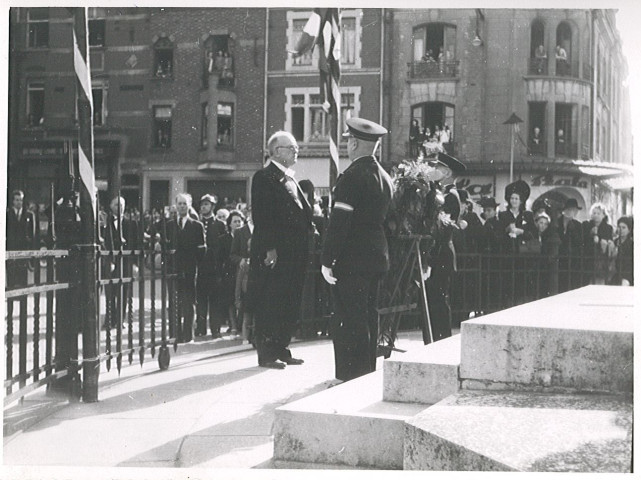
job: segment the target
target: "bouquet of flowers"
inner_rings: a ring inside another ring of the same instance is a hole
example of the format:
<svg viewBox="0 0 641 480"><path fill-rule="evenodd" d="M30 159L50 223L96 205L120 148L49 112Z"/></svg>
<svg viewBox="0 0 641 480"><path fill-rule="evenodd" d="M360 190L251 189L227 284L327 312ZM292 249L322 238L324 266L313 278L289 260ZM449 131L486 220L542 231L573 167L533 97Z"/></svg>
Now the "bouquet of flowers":
<svg viewBox="0 0 641 480"><path fill-rule="evenodd" d="M445 165L438 161L438 153L443 152L443 148L440 144L432 143L429 152L429 156L425 157L423 153L415 160L404 160L394 168L392 174L395 190L392 202L392 223L389 228L396 234L429 234L435 219L438 193L435 183L451 173Z"/></svg>

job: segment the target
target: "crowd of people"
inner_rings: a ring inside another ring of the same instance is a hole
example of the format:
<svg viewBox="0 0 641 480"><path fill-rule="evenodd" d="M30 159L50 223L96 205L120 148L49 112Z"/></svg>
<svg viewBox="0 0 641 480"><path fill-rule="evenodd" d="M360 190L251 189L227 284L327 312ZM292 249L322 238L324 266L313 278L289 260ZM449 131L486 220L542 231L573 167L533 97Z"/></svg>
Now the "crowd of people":
<svg viewBox="0 0 641 480"><path fill-rule="evenodd" d="M452 235L454 249L459 258L458 272L452 269L452 284L449 294L455 324L468 318L469 314L481 310L485 313L591 284L601 284L629 286L634 284L633 261L633 216L623 216L612 226L605 205L599 201L589 208L589 219L581 222L576 219L581 209L576 199L570 197L556 210L547 201L535 202L532 210L525 208L531 190L526 182L519 180L507 186L505 193L506 209L498 211L499 203L490 197L482 197L476 206L468 197L465 191L458 190L461 201L461 212ZM480 269L484 273L479 283L477 273ZM480 216L474 211L475 207L482 209Z"/></svg>
<svg viewBox="0 0 641 480"><path fill-rule="evenodd" d="M414 157L418 157L420 152L427 157L429 143L434 143L445 147L446 151L448 145L452 140L452 133L449 126L447 124L442 127L438 124L434 124L434 132L427 126L421 127L418 119L412 119L409 136L410 148L410 156Z"/></svg>
<svg viewBox="0 0 641 480"><path fill-rule="evenodd" d="M334 315L331 328L338 381L350 380L375 370L378 329L376 308L379 282L390 267L385 225L394 190L393 182L374 156L380 140L388 131L376 123L357 118L348 120L348 153L352 163L337 180L331 216L324 212L309 180L295 181L293 168L299 155L296 140L289 132L277 132L268 140L269 156L264 167L253 176L251 204L223 201L208 193L200 198L197 213L187 192L176 195L175 205L142 213L117 196L99 217L99 239L104 250L137 250L143 247L148 251L146 269L164 269L177 274L176 335L179 342L190 342L196 337L209 334L218 339L223 333L242 338L256 346L259 366L282 370L287 365L301 365L304 360L293 357L288 345L300 319L303 286L311 254L321 252L315 267L332 289ZM451 185L442 189L444 201L439 204L424 274L435 341L451 335L452 311L450 304L462 303L480 291L511 298L512 305L535 298L529 288L536 289L538 298L589 284L633 285L633 217L624 215L612 226L605 204L595 203L589 209L589 220L580 223L576 218L581 208L575 198L568 198L558 213L547 202L534 202L533 211L526 208L531 187L520 179L505 187L505 209L492 197L482 197L476 206L466 191ZM24 193L15 191L7 215L7 250L37 249L41 238L35 214L24 209ZM73 188L56 208L55 223L46 236L57 249L80 243L80 217ZM107 256L102 267L107 277L136 276L136 258L119 263ZM123 298L106 288L114 323L104 328L119 326ZM477 275L466 275L466 265L484 257L489 263L479 286ZM449 133L438 128L440 142ZM531 276L531 270L551 274ZM176 252L170 257L163 255L168 249ZM467 314L465 307L453 309Z"/></svg>

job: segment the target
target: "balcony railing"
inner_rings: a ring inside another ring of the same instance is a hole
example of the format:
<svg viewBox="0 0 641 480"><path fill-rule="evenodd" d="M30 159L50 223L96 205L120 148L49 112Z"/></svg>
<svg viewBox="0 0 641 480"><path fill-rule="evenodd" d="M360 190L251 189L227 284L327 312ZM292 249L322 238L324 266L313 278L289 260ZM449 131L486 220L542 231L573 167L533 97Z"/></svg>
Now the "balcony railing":
<svg viewBox="0 0 641 480"><path fill-rule="evenodd" d="M529 59L528 68L528 75L539 75L546 76L550 75L548 67L548 58L535 58L533 57ZM578 66L574 66L566 62L556 61L554 76L559 77L570 77L579 78ZM589 81L592 81L592 67L588 64L583 64L582 78Z"/></svg>
<svg viewBox="0 0 641 480"><path fill-rule="evenodd" d="M540 141L537 143L530 139L528 143L529 154L532 155L543 156L547 156L547 142L544 141Z"/></svg>
<svg viewBox="0 0 641 480"><path fill-rule="evenodd" d="M460 61L456 60L454 61L445 61L441 62L433 61L420 61L408 63L408 78L412 79L431 78L457 78L459 75L459 67Z"/></svg>
<svg viewBox="0 0 641 480"><path fill-rule="evenodd" d="M577 143L562 142L556 141L555 144L555 155L565 157L578 158L578 147Z"/></svg>
<svg viewBox="0 0 641 480"><path fill-rule="evenodd" d="M548 63L547 58L529 58L529 67L528 71L530 75L548 75Z"/></svg>

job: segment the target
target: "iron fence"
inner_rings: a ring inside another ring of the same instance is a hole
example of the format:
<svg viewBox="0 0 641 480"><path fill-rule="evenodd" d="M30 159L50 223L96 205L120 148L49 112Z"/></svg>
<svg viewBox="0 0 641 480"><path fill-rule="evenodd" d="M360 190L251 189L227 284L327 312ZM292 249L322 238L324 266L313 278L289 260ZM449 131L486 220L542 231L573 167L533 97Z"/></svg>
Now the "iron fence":
<svg viewBox="0 0 641 480"><path fill-rule="evenodd" d="M6 252L7 286L5 291L6 313L6 369L4 406L9 405L35 389L44 385L70 394L73 399L80 396L79 375L83 365L83 336L93 333L86 330L91 327L83 320L81 292L83 257L77 249L66 250L16 251ZM151 250L107 251L96 251L95 259L99 272L96 284L100 330L98 334L98 359L109 372L114 361L119 373L124 358L132 365L136 354L140 365L144 363L147 353L154 359L157 355L160 368L165 369L169 364L169 346L177 347L176 327L179 302L176 285L178 276L173 265L174 250L166 250L159 252ZM26 270L29 274L18 282L12 280L11 273Z"/></svg>

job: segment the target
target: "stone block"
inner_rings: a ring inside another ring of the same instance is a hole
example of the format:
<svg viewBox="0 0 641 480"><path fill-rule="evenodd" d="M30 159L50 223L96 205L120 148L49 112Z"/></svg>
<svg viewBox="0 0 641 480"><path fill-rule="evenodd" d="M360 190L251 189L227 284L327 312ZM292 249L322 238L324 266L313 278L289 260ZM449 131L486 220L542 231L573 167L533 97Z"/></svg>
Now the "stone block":
<svg viewBox="0 0 641 480"><path fill-rule="evenodd" d="M463 388L525 389L567 391L631 392L633 380L633 309L632 288L629 292L619 291L626 287L604 287L612 295L604 295L602 289L587 287L578 291L556 296L464 322L461 329L461 356L460 377Z"/></svg>
<svg viewBox="0 0 641 480"><path fill-rule="evenodd" d="M278 408L275 412L274 431L274 460L318 463L382 469L401 469L403 462L404 421L423 410L425 405L386 402L382 402L382 383L383 371L372 373Z"/></svg>
<svg viewBox="0 0 641 480"><path fill-rule="evenodd" d="M629 397L605 395L555 395L531 393L462 391L421 412L407 422L404 455L404 470L490 471L494 470L540 472L630 472L632 457L632 403Z"/></svg>
<svg viewBox="0 0 641 480"><path fill-rule="evenodd" d="M384 361L383 397L384 401L432 404L436 403L459 390L458 370L460 362L460 334L428 345L419 347L390 359Z"/></svg>

